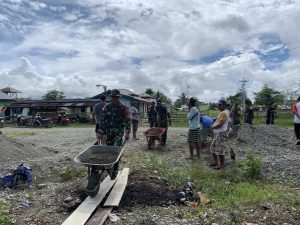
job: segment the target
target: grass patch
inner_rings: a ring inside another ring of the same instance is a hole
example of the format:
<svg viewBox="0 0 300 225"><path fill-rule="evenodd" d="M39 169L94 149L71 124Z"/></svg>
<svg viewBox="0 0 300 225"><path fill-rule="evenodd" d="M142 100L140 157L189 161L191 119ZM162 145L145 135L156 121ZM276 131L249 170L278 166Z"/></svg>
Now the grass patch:
<svg viewBox="0 0 300 225"><path fill-rule="evenodd" d="M6 135L9 137L18 137L29 136L33 136L38 134L38 132L28 131L11 131L10 133L9 131Z"/></svg>
<svg viewBox="0 0 300 225"><path fill-rule="evenodd" d="M55 124L54 127L61 128L88 128L95 127L95 125L93 124L88 123L84 123L74 122L75 123L71 123L68 125L63 125Z"/></svg>
<svg viewBox="0 0 300 225"><path fill-rule="evenodd" d="M12 217L9 214L9 209L5 202L1 200L0 201L0 225L10 225L15 224L16 220Z"/></svg>
<svg viewBox="0 0 300 225"><path fill-rule="evenodd" d="M213 171L209 170L198 164L193 166L190 172L191 178L200 191L207 194L213 198L212 207L221 209L232 208L232 209L238 206L254 205L253 204L276 200L285 198L284 197L283 193L281 193L277 186L265 183L259 180L253 180L253 176L249 179L246 174L240 166L234 166L231 170L223 171Z"/></svg>
<svg viewBox="0 0 300 225"><path fill-rule="evenodd" d="M60 174L61 179L63 182L73 180L77 178L77 177L81 177L85 175L86 171L86 167L82 166L78 168L75 167L71 165L66 165L65 167L64 165L62 172Z"/></svg>
<svg viewBox="0 0 300 225"><path fill-rule="evenodd" d="M262 158L260 155L254 154L253 152L249 154L248 154L245 161L244 162L244 170L245 176L251 179L261 179L262 177L261 168L262 170Z"/></svg>
<svg viewBox="0 0 300 225"><path fill-rule="evenodd" d="M275 125L282 127L293 127L293 120L294 116L291 110L277 110L276 116L274 121ZM177 118L172 123L172 127L188 127L188 122L186 118L186 113L188 112L177 112L172 115L173 118ZM265 124L266 122L266 112L254 112L253 126L254 125L258 125ZM200 109L201 113L204 113L209 116L213 118L217 117L220 111L216 110L201 110L201 107ZM240 117L242 123L243 121L241 116L241 118Z"/></svg>
<svg viewBox="0 0 300 225"><path fill-rule="evenodd" d="M219 209L229 209L234 210L239 206L253 206L258 203L272 201L276 202L281 201L291 201L286 194L285 187L268 183L260 177L261 160L259 156L251 155L244 161L237 162L232 168L224 171L215 171L205 168L200 160L188 165L169 165L162 155L157 155L153 153L144 153L129 156L131 163L136 162L139 164L134 168L137 170L141 169L153 171L158 171L161 176L179 187L186 183L188 181L192 181L197 186L198 190L208 195L213 199L212 204L208 207ZM295 206L300 206L300 192L296 194L299 197L293 199Z"/></svg>

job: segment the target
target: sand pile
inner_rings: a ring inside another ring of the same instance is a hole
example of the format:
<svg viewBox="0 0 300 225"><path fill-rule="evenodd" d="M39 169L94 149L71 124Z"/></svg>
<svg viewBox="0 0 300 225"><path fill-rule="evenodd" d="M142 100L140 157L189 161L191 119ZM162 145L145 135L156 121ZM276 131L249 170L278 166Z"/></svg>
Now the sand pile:
<svg viewBox="0 0 300 225"><path fill-rule="evenodd" d="M0 134L0 164L3 165L7 165L17 163L28 160L31 160L36 158L48 156L53 154L46 149L40 148L39 149L33 144L28 142L22 141L8 137L2 134Z"/></svg>

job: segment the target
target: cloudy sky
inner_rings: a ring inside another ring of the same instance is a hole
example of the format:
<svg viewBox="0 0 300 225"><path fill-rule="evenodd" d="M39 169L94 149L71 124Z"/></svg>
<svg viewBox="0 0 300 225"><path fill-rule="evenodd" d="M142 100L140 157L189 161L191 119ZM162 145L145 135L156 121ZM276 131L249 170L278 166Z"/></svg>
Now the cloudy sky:
<svg viewBox="0 0 300 225"><path fill-rule="evenodd" d="M56 89L64 92L68 98L82 98L95 95L103 89L95 87L98 83L111 88L125 88L140 93L149 88L160 90L175 100L180 93L186 92L189 84L188 94L196 96L203 101L215 101L219 98L234 94L241 85L240 80L244 77L248 80L247 89L249 96L266 84L281 90L291 90L297 87L300 79L300 37L299 33L300 11L300 0L208 0L204 1L194 0L80 0L0 0L0 88L9 86L22 91L21 97L41 98L48 90Z"/></svg>

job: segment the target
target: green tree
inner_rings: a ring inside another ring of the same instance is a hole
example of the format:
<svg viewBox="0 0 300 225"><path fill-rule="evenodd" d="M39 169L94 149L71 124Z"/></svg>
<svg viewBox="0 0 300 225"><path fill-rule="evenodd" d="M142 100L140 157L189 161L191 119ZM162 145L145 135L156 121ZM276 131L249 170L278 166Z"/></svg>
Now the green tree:
<svg viewBox="0 0 300 225"><path fill-rule="evenodd" d="M153 96L154 92L155 93L151 88L147 88L145 92L146 93L152 96Z"/></svg>
<svg viewBox="0 0 300 225"><path fill-rule="evenodd" d="M178 108L179 108L183 105L187 104L188 100L188 99L185 93L181 93L181 94L178 98L174 103L174 106Z"/></svg>
<svg viewBox="0 0 300 225"><path fill-rule="evenodd" d="M231 104L235 104L236 103L240 104L242 101L243 97L243 93L240 91L238 91L235 95L229 96L227 97L226 101Z"/></svg>
<svg viewBox="0 0 300 225"><path fill-rule="evenodd" d="M180 94L179 98L181 101L181 105L187 104L189 98L187 97L185 93L181 93L181 96Z"/></svg>
<svg viewBox="0 0 300 225"><path fill-rule="evenodd" d="M42 98L45 100L60 100L65 98L64 93L64 92L59 91L55 90L51 90L47 92Z"/></svg>
<svg viewBox="0 0 300 225"><path fill-rule="evenodd" d="M172 104L177 108L181 108L182 102L180 99L178 99Z"/></svg>
<svg viewBox="0 0 300 225"><path fill-rule="evenodd" d="M258 105L264 105L273 104L278 105L283 104L284 99L284 95L280 92L266 85L264 85L264 86L261 90L261 91L254 93L255 97L255 104Z"/></svg>
<svg viewBox="0 0 300 225"><path fill-rule="evenodd" d="M163 93L159 91L158 91L154 93L153 96L154 98L159 99L160 99L162 103L171 104L172 104L172 102L170 98L168 97Z"/></svg>

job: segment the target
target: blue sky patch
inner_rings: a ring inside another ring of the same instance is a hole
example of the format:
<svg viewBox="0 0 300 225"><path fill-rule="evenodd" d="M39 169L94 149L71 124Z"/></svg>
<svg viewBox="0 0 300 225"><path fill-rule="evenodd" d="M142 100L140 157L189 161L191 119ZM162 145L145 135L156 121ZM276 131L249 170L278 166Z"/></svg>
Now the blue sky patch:
<svg viewBox="0 0 300 225"><path fill-rule="evenodd" d="M232 55L236 55L240 53L235 53L231 50L227 49L223 49L219 51L218 52L208 56L203 57L198 60L187 60L183 61L193 65L202 64L208 64L213 63L220 60L221 59L227 56Z"/></svg>
<svg viewBox="0 0 300 225"><path fill-rule="evenodd" d="M131 59L131 63L138 66L141 66L141 64L143 60L143 59L138 57L134 57L132 58Z"/></svg>
<svg viewBox="0 0 300 225"><path fill-rule="evenodd" d="M290 56L289 49L283 44L278 35L271 34L267 34L260 37L260 41L262 42L260 49L254 51L254 53L258 55L265 66L264 70L272 70L277 69L281 67L283 62L287 60Z"/></svg>

